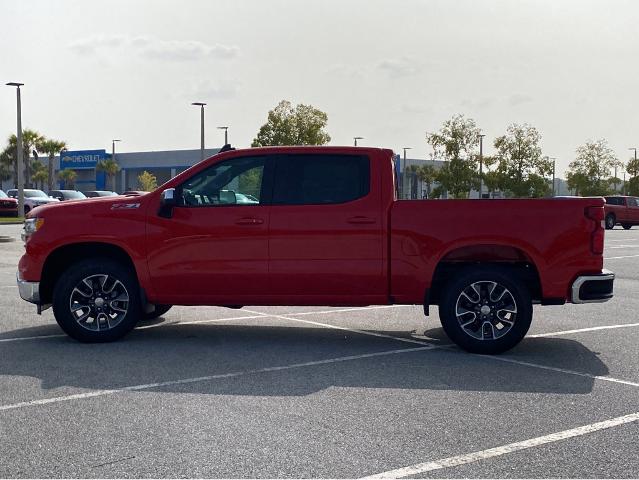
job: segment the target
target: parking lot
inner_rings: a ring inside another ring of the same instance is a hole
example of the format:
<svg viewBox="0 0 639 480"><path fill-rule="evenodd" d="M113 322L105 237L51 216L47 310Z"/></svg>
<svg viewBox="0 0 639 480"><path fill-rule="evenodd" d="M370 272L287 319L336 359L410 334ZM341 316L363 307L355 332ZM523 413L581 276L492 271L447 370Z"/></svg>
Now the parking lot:
<svg viewBox="0 0 639 480"><path fill-rule="evenodd" d="M157 321L141 325L120 343L87 345L75 342L60 332L50 309L38 317L34 306L20 300L15 285L16 266L23 249L19 225L0 225L0 235L12 235L17 241L0 244L0 477L364 477L374 475L397 477L639 477L639 227L626 231L618 227L606 233L606 267L616 272L615 299L604 304L537 307L529 336L514 350L497 357L471 355L451 346L439 325L436 308L427 319L418 306L354 308L248 307L238 310L210 307L176 307Z"/></svg>

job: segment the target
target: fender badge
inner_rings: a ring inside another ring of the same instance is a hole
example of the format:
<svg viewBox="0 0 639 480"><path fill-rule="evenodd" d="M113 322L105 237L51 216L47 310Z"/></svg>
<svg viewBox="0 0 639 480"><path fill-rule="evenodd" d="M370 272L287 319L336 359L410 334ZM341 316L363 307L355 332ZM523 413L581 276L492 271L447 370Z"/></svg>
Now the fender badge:
<svg viewBox="0 0 639 480"><path fill-rule="evenodd" d="M111 207L112 210L121 209L136 209L140 207L140 203L122 203L118 204L113 204Z"/></svg>

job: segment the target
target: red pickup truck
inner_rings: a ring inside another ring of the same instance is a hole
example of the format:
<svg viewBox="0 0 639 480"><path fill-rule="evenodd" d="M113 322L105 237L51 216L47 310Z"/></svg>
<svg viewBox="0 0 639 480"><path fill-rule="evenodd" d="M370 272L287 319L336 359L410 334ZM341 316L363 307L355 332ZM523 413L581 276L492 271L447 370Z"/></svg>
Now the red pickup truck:
<svg viewBox="0 0 639 480"><path fill-rule="evenodd" d="M40 311L52 305L57 323L71 336L84 342L114 341L129 332L141 318L160 316L173 305L211 305L237 307L245 305L296 305L361 306L379 304L423 304L426 315L430 305L439 305L439 317L448 336L467 351L498 354L514 346L525 336L531 322L534 303L549 305L608 301L613 295L614 273L603 270L604 198L517 200L397 200L394 158L392 150L355 147L273 147L225 151L196 165L147 195L136 197L107 197L42 206L30 213L25 223L26 252L19 262L18 281L21 298L37 304Z"/></svg>
<svg viewBox="0 0 639 480"><path fill-rule="evenodd" d="M605 210L605 225L607 229L613 229L616 224L621 224L624 229L628 230L634 225L639 225L639 199L636 197L618 195L605 197L606 201Z"/></svg>

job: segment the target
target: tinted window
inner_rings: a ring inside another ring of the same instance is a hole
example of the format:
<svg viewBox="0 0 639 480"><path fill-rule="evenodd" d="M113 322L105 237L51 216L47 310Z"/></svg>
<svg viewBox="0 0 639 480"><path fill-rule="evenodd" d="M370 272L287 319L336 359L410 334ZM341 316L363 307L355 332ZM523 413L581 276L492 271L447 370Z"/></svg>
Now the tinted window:
<svg viewBox="0 0 639 480"><path fill-rule="evenodd" d="M181 185L181 200L184 206L260 205L262 183L265 161L265 157L241 157L217 163L192 177Z"/></svg>
<svg viewBox="0 0 639 480"><path fill-rule="evenodd" d="M348 202L365 196L369 193L370 175L369 159L365 156L341 155L300 155L285 155L277 158L275 173L273 196L273 204L288 205L315 204L332 204Z"/></svg>
<svg viewBox="0 0 639 480"><path fill-rule="evenodd" d="M619 197L606 197L606 200L607 204L614 205L623 205L623 199Z"/></svg>
<svg viewBox="0 0 639 480"><path fill-rule="evenodd" d="M628 206L631 207L636 207L638 206L637 199L634 197L628 197L627 202Z"/></svg>

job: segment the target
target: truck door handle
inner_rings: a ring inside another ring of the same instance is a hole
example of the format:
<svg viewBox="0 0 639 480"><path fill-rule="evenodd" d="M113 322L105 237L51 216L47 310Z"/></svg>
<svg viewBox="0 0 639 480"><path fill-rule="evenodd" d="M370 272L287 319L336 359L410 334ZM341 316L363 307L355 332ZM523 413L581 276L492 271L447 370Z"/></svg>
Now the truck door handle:
<svg viewBox="0 0 639 480"><path fill-rule="evenodd" d="M351 224L372 224L377 223L375 219L363 216L355 216L348 219L347 222Z"/></svg>
<svg viewBox="0 0 639 480"><path fill-rule="evenodd" d="M238 225L257 225L262 224L264 223L263 219L251 217L246 217L238 219L235 223Z"/></svg>

